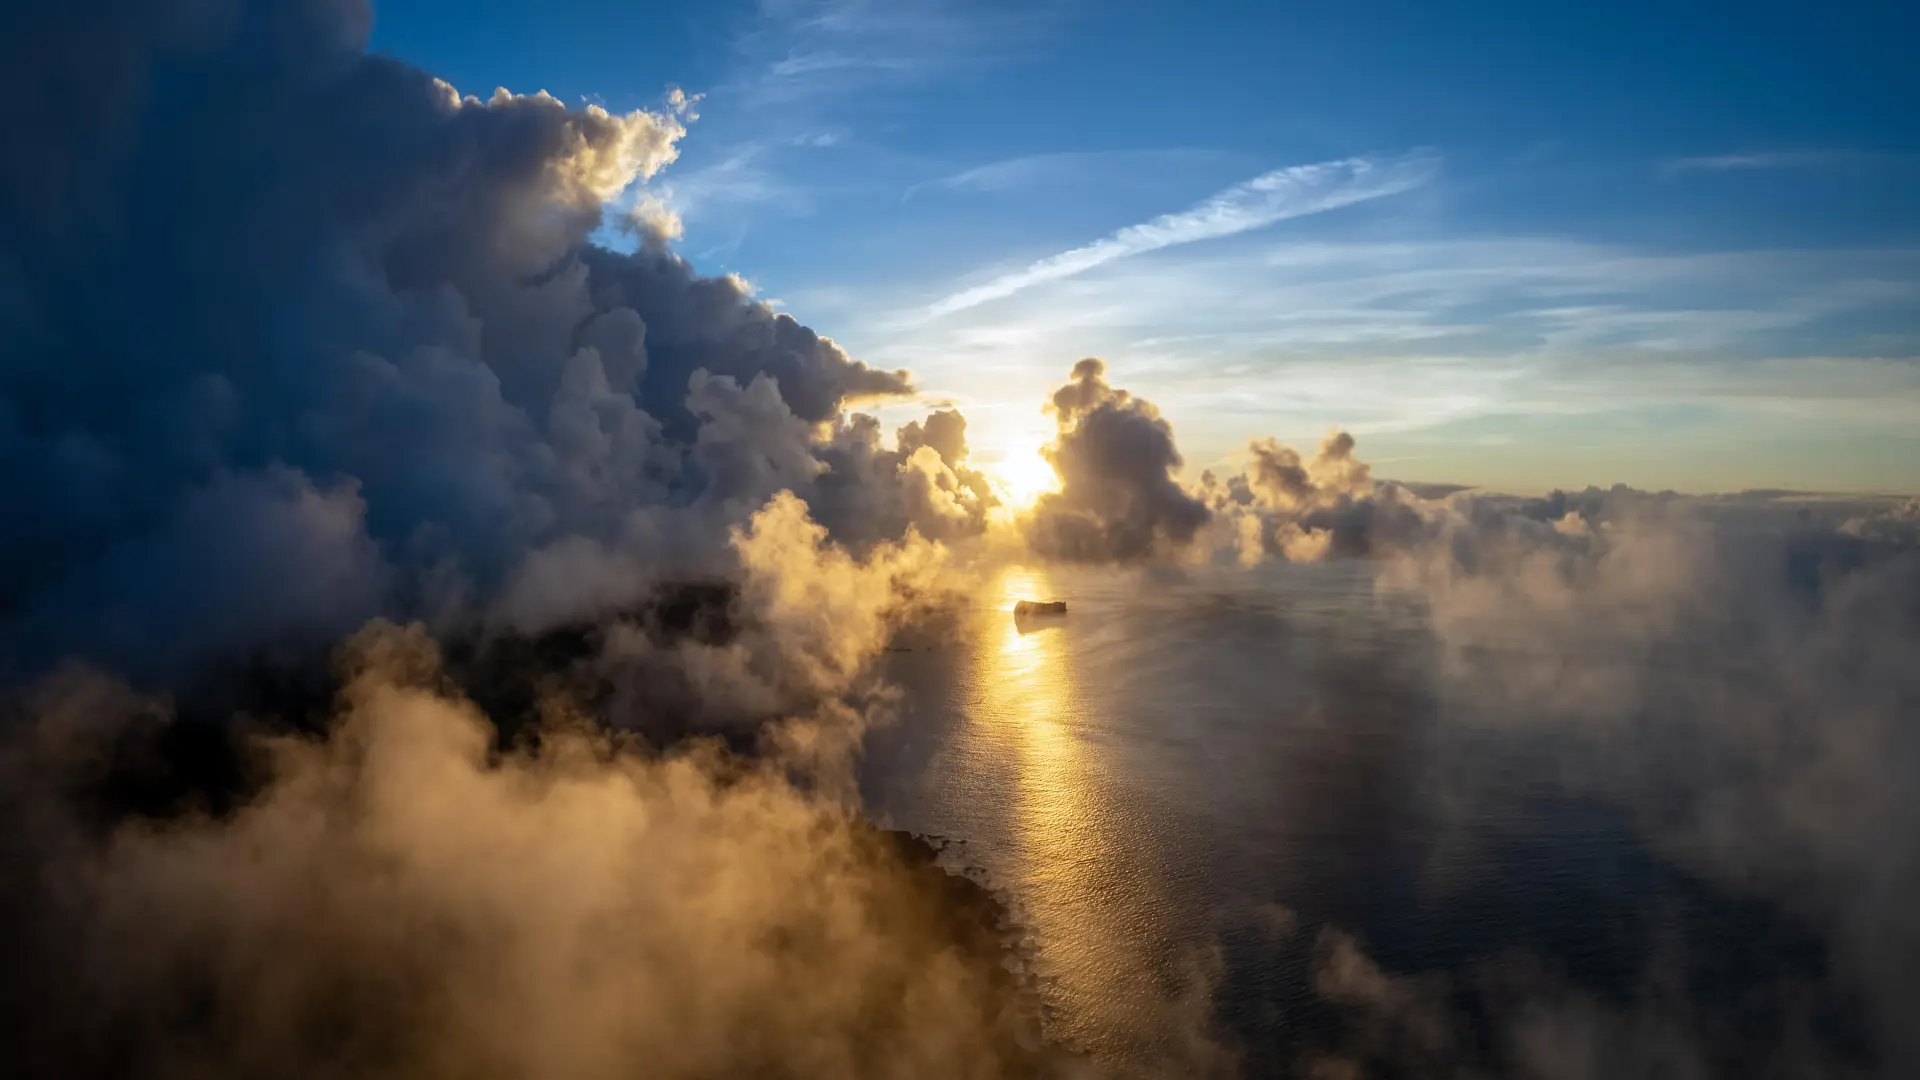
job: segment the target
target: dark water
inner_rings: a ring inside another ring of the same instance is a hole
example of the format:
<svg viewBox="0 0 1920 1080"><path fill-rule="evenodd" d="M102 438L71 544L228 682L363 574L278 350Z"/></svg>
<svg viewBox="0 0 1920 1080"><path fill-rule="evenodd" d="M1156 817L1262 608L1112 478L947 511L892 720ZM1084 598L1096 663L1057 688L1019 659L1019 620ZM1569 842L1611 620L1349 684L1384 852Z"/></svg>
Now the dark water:
<svg viewBox="0 0 1920 1080"><path fill-rule="evenodd" d="M946 836L1008 896L1030 934L1057 1036L1113 1066L1186 1060L1182 1042L1199 1029L1234 1055L1247 1075L1289 1074L1320 1052L1351 1052L1370 1022L1315 990L1324 927L1353 935L1386 973L1427 976L1448 1029L1446 1054L1498 1065L1503 1049L1501 973L1525 972L1523 998L1548 982L1623 1008L1646 1000L1649 983L1677 969L1677 994L1717 1032L1771 1023L1774 999L1742 989L1820 977L1818 941L1773 909L1714 890L1658 857L1624 811L1567 780L1567 757L1550 732L1518 734L1467 715L1441 677L1438 650L1414 605L1378 596L1365 566L1280 564L1249 571L1197 571L1173 578L1010 570L979 595L951 635L890 656L891 675L908 689L903 717L871 739L864 788L871 811L895 826ZM1016 624L1007 609L1019 598L1068 600L1068 616Z"/></svg>

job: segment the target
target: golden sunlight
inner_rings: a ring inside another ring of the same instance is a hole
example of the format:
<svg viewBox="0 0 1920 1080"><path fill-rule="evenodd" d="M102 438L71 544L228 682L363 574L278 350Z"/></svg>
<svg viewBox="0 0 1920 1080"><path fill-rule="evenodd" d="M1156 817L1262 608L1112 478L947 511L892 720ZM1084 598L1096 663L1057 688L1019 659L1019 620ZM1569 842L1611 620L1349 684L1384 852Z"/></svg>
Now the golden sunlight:
<svg viewBox="0 0 1920 1080"><path fill-rule="evenodd" d="M1059 480L1051 464L1042 454L1043 440L1035 439L1011 447L996 461L982 465L1002 497L1009 505L1018 508L1030 506L1042 495L1059 489Z"/></svg>
<svg viewBox="0 0 1920 1080"><path fill-rule="evenodd" d="M966 754L1011 767L1016 783L1002 809L1012 830L1010 876L1020 883L1024 917L1039 946L1036 960L1041 977L1070 990L1064 995L1049 992L1050 1025L1068 1041L1132 1060L1144 1060L1133 1033L1154 1030L1149 1013L1162 994L1158 973L1139 944L1113 928L1134 925L1143 912L1163 910L1154 877L1136 872L1127 856L1140 841L1140 818L1115 806L1107 761L1099 750L1101 729L1081 685L1070 619L1023 627L1009 613L1018 600L1063 596L1063 584L1041 567L1010 567L983 591L982 628L972 679L974 690Z"/></svg>

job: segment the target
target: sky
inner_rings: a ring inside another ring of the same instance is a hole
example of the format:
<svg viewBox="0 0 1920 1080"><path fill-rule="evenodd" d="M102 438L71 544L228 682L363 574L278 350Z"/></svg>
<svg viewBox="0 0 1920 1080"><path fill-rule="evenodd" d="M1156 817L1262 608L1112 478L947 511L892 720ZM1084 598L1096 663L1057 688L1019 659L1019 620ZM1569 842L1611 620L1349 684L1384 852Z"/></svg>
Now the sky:
<svg viewBox="0 0 1920 1080"><path fill-rule="evenodd" d="M1334 427L1352 431L1382 476L1529 491L1619 482L1688 491L1764 488L1870 492L1920 491L1920 180L1920 76L1904 51L1920 29L1920 9L1893 3L1217 3L790 0L666 3L391 0L378 6L372 44L482 96L496 86L615 109L658 108L672 87L700 97L679 159L621 204L668 208L683 225L678 247L706 272L737 272L773 302L875 366L912 368L924 396L898 417L945 400L963 409L981 461L1027 459L1053 427L1038 405L1081 356L1102 356L1119 384L1157 403L1179 431L1188 471L1230 463L1255 435L1309 443Z"/></svg>

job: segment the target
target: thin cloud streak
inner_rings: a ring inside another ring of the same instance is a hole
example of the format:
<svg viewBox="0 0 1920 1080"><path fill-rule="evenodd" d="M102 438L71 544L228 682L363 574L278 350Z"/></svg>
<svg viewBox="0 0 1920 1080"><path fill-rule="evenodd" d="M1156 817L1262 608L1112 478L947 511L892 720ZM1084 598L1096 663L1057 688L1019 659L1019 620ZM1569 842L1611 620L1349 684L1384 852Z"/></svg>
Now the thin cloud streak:
<svg viewBox="0 0 1920 1080"><path fill-rule="evenodd" d="M722 97L738 97L750 108L810 103L816 106L850 95L871 92L878 86L921 82L958 69L999 62L1022 53L1049 22L1048 4L970 3L943 0L907 5L860 0L763 0L747 30L734 40L744 72L741 80L723 91Z"/></svg>
<svg viewBox="0 0 1920 1080"><path fill-rule="evenodd" d="M1746 172L1847 167L1868 167L1878 164L1897 164L1902 156L1862 151L1838 150L1799 150L1688 156L1668 159L1661 163L1661 171L1666 174Z"/></svg>
<svg viewBox="0 0 1920 1080"><path fill-rule="evenodd" d="M1665 164L1669 172L1701 171L1721 171L1776 168L1797 162L1803 156L1778 153L1759 153L1755 154L1731 154L1675 158Z"/></svg>
<svg viewBox="0 0 1920 1080"><path fill-rule="evenodd" d="M1031 286L1071 277L1117 260L1178 245L1230 236L1287 220L1409 191L1430 181L1438 173L1440 157L1425 151L1394 158L1358 157L1278 169L1229 188L1187 209L1122 229L1098 241L1035 262L1025 268L953 294L929 306L928 317L940 317L1012 295Z"/></svg>
<svg viewBox="0 0 1920 1080"><path fill-rule="evenodd" d="M1102 182L1110 182L1117 177L1135 176L1154 167L1224 156L1222 152L1187 148L1133 150L1077 151L1034 154L994 161L909 185L900 195L903 203L924 192L999 192L1045 184L1083 181L1095 169L1103 170Z"/></svg>
<svg viewBox="0 0 1920 1080"><path fill-rule="evenodd" d="M992 400L1019 400L1047 391L1042 373L1068 355L1109 356L1189 434L1182 442L1196 468L1260 431L1317 434L1330 416L1357 433L1412 432L1502 415L1642 415L1682 401L1712 412L1701 428L1755 455L1794 430L1850 430L1862 439L1893 438L1914 427L1920 360L1910 318L1920 249L1752 250L1700 253L1527 236L1405 238L1389 241L1295 240L1277 233L1159 252L1001 301L988 318L959 318L928 324L919 304L882 319L848 298L808 296L807 312L837 300L840 338L871 364L914 369L927 384ZM1740 483L1764 482L1774 459L1756 456ZM1608 452L1640 453L1632 440L1609 434ZM893 296L910 305L916 289L903 281ZM1554 478L1537 471L1511 483L1551 483ZM1283 401L1270 392L1281 378L1290 390Z"/></svg>

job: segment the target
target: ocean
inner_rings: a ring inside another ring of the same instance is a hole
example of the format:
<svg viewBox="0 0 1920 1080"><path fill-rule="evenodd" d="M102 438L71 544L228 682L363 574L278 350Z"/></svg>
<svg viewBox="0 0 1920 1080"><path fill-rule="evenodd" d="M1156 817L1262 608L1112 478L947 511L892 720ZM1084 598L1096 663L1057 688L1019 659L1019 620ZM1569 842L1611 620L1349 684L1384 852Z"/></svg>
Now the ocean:
<svg viewBox="0 0 1920 1080"><path fill-rule="evenodd" d="M870 736L861 787L870 813L885 824L945 839L951 863L972 868L1003 895L1021 929L1052 1036L1117 1072L1191 1071L1224 1059L1244 1075L1304 1074L1329 1061L1444 1067L1516 1061L1516 1047L1569 1016L1678 1015L1687 1055L1717 1070L1758 1062L1765 1040L1742 1034L1806 1020L1827 1052L1845 1054L1853 1034L1831 1009L1821 935L1782 910L1706 881L1647 834L1646 808L1615 801L1580 773L1587 746L1540 724L1514 724L1462 687L1419 602L1378 587L1368 564L1342 562L1154 574L1014 568L993 576L946 632L908 641L888 655L888 676L905 690L898 718ZM1015 621L1009 610L1017 599L1065 599L1065 616ZM1537 665L1567 662L1543 651Z"/></svg>

